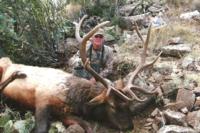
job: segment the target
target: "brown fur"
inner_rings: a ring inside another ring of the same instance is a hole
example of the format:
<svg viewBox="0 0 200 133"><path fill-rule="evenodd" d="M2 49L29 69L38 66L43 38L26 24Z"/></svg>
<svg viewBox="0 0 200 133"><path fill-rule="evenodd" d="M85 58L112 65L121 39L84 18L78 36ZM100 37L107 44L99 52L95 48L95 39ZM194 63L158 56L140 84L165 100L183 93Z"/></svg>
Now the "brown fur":
<svg viewBox="0 0 200 133"><path fill-rule="evenodd" d="M81 116L84 118L94 118L98 120L105 120L116 128L121 129L126 129L132 127L132 121L125 107L121 108L121 110L117 103L123 102L119 99L115 101L115 95L111 96L107 103L103 103L99 105L92 106L87 104L90 100L99 94L104 90L102 84L93 84L89 81L85 79L76 77L71 74L57 69L40 67L28 66L19 64L15 64L8 58L0 58L0 65L3 69L2 82L5 82L8 77L15 71L19 71L26 74L27 77L24 79L17 79L12 82L3 90L3 94L13 100L29 108L35 109L36 123L36 127L35 132L39 133L43 133L48 131L49 126L49 122L50 116L57 116L54 118L59 118L64 124L77 123L84 127L87 132L91 132L91 129L81 120L73 117L76 116ZM112 105L108 103L112 100ZM120 110L118 113L118 109Z"/></svg>

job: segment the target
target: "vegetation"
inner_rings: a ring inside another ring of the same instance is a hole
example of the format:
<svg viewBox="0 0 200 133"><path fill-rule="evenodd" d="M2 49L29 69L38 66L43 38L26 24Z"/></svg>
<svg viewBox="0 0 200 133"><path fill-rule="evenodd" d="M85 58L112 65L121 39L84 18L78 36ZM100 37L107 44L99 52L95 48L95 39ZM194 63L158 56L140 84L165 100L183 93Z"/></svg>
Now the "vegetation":
<svg viewBox="0 0 200 133"><path fill-rule="evenodd" d="M69 21L64 19L61 14L62 14L62 10L67 3L60 3L56 5L53 1L47 1L37 0L33 1L29 0L15 0L13 1L1 1L0 10L0 38L1 46L5 53L17 62L29 64L34 65L45 65L43 66L52 65L56 65L57 61L57 53L56 55L57 46L64 37L65 33L72 33L71 30L72 25Z"/></svg>

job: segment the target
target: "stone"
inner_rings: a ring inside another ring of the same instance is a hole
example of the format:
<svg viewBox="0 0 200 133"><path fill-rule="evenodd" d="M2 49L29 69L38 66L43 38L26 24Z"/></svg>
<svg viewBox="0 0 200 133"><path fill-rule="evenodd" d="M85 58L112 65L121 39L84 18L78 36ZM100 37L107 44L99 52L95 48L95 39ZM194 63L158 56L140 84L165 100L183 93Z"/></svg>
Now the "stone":
<svg viewBox="0 0 200 133"><path fill-rule="evenodd" d="M200 107L200 97L196 97L196 101L195 102L194 107Z"/></svg>
<svg viewBox="0 0 200 133"><path fill-rule="evenodd" d="M186 119L188 123L188 125L189 125L194 128L197 132L200 132L200 110L197 111L189 112L187 116L186 115Z"/></svg>
<svg viewBox="0 0 200 133"><path fill-rule="evenodd" d="M174 125L165 125L167 126L163 126L163 127L159 129L157 133L198 133L196 131L191 128L187 127L180 126Z"/></svg>
<svg viewBox="0 0 200 133"><path fill-rule="evenodd" d="M189 20L193 17L198 16L200 16L200 12L198 10L194 10L196 11L182 13L180 16L180 18L185 20Z"/></svg>
<svg viewBox="0 0 200 133"><path fill-rule="evenodd" d="M192 109L195 102L195 94L190 90L183 89L179 89L178 92L176 99L176 102L178 102L182 101L183 102L179 105L177 105L177 109L182 109L180 108L188 107L186 108L190 111Z"/></svg>
<svg viewBox="0 0 200 133"><path fill-rule="evenodd" d="M197 56L193 56L189 55L185 57L184 57L181 64L181 67L186 70L191 71L200 71L200 61L198 57Z"/></svg>
<svg viewBox="0 0 200 133"><path fill-rule="evenodd" d="M156 13L158 13L162 11L163 10L165 9L161 8L163 7L157 4L154 4L148 8L148 12L149 11L155 14Z"/></svg>
<svg viewBox="0 0 200 133"><path fill-rule="evenodd" d="M134 4L128 4L121 7L120 6L119 12L121 16L130 16L133 12L137 5L137 3L132 3Z"/></svg>
<svg viewBox="0 0 200 133"><path fill-rule="evenodd" d="M85 132L83 128L76 124L72 125L71 125L66 129L66 133L85 133Z"/></svg>
<svg viewBox="0 0 200 133"><path fill-rule="evenodd" d="M177 68L177 65L174 63L170 61L164 61L160 62L156 62L154 65L154 69L153 67L154 71L161 73L160 74L167 76L165 75L170 75L173 71L173 69ZM153 76L158 77L158 78L162 76L160 75L159 75L155 73L154 75L153 73Z"/></svg>
<svg viewBox="0 0 200 133"><path fill-rule="evenodd" d="M144 127L148 127L152 125L152 123L150 122L145 124L144 123Z"/></svg>
<svg viewBox="0 0 200 133"><path fill-rule="evenodd" d="M52 133L55 129L58 133L66 133L66 129L64 125L63 126L62 122L53 122L51 125L50 133L52 130Z"/></svg>
<svg viewBox="0 0 200 133"><path fill-rule="evenodd" d="M155 109L154 110L151 114L152 117L154 117L158 114L160 110L157 108Z"/></svg>
<svg viewBox="0 0 200 133"><path fill-rule="evenodd" d="M198 95L196 96L200 96L200 87L195 87L193 90L194 93Z"/></svg>
<svg viewBox="0 0 200 133"><path fill-rule="evenodd" d="M155 120L151 118L147 118L146 122L150 122L149 123L154 121Z"/></svg>
<svg viewBox="0 0 200 133"><path fill-rule="evenodd" d="M128 20L132 23L137 22L138 25L140 25L140 22L144 21L147 17L148 18L149 13L144 13L146 14L142 14L133 16L123 17L125 20Z"/></svg>
<svg viewBox="0 0 200 133"><path fill-rule="evenodd" d="M192 50L190 46L190 44L179 44L177 45L171 45L165 46L161 48L160 47L160 51L162 51L162 56L178 57L179 57L179 58L186 54L191 52Z"/></svg>
<svg viewBox="0 0 200 133"><path fill-rule="evenodd" d="M171 124L174 125L172 124L176 125L185 126L186 124L185 118L185 114L178 112L167 109L168 110L163 111L165 112L163 113L167 123Z"/></svg>
<svg viewBox="0 0 200 133"><path fill-rule="evenodd" d="M200 11L200 1L198 0L192 0L192 4L190 5L193 7L190 7L194 10L196 10Z"/></svg>
<svg viewBox="0 0 200 133"><path fill-rule="evenodd" d="M159 128L157 124L153 123L152 126L152 127L154 131L158 131Z"/></svg>
<svg viewBox="0 0 200 133"><path fill-rule="evenodd" d="M186 88L191 89L195 88L197 85L197 83L200 83L200 73L193 71L184 71L184 80L182 85Z"/></svg>
<svg viewBox="0 0 200 133"><path fill-rule="evenodd" d="M163 95L166 96L170 96L177 93L177 91L180 86L180 84L183 82L178 78L176 79L175 79L163 82L163 85L162 83L161 87L163 91Z"/></svg>
<svg viewBox="0 0 200 133"><path fill-rule="evenodd" d="M180 110L182 113L187 114L189 112L187 108L185 107Z"/></svg>
<svg viewBox="0 0 200 133"><path fill-rule="evenodd" d="M170 45L175 45L183 43L182 39L180 38L182 37L175 37L170 39L169 39L167 44Z"/></svg>

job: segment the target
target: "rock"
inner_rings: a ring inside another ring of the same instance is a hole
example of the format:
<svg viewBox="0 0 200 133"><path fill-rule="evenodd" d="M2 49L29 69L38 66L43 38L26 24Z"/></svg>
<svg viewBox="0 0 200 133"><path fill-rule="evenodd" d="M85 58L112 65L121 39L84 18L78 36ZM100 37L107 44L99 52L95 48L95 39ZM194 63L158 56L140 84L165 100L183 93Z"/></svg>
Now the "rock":
<svg viewBox="0 0 200 133"><path fill-rule="evenodd" d="M191 71L200 71L200 66L199 62L200 62L199 58L195 56L194 57L190 55L189 55L185 57L184 57L182 61L181 67L186 70Z"/></svg>
<svg viewBox="0 0 200 133"><path fill-rule="evenodd" d="M200 16L200 12L197 10L190 12L182 13L180 16L181 19L189 20L193 17L198 16Z"/></svg>
<svg viewBox="0 0 200 133"><path fill-rule="evenodd" d="M163 112L165 113L163 113L167 123L174 125L172 124L176 125L185 126L187 125L185 119L185 114L179 112L168 110L170 109L168 109Z"/></svg>
<svg viewBox="0 0 200 133"><path fill-rule="evenodd" d="M78 41L74 38L67 38L66 40L58 45L58 51L56 52L61 53L67 53L69 55L71 55L67 57L70 57L75 53L78 51L79 45Z"/></svg>
<svg viewBox="0 0 200 133"><path fill-rule="evenodd" d="M196 10L200 11L200 1L198 0L193 0L192 3L192 9L195 10Z"/></svg>
<svg viewBox="0 0 200 133"><path fill-rule="evenodd" d="M143 21L144 21L149 17L149 13L144 13L146 14L142 14L133 16L123 17L123 19L124 19L131 22L133 25L135 21L136 23L137 21L137 23L139 26L139 28L141 24L142 26Z"/></svg>
<svg viewBox="0 0 200 133"><path fill-rule="evenodd" d="M197 86L199 82L200 84L200 73L191 71L184 71L184 75L183 79L184 77L183 86L186 88L192 89L196 87L196 84Z"/></svg>
<svg viewBox="0 0 200 133"><path fill-rule="evenodd" d="M195 93L196 97L199 97L200 95L200 87L196 87L193 89L193 93Z"/></svg>
<svg viewBox="0 0 200 133"><path fill-rule="evenodd" d="M169 39L167 44L169 45L173 45L182 44L183 42L181 38L182 37L175 37L170 39Z"/></svg>
<svg viewBox="0 0 200 133"><path fill-rule="evenodd" d="M198 133L196 131L191 128L187 127L185 127L174 125L165 125L167 126L163 126L163 127L159 129L157 133Z"/></svg>
<svg viewBox="0 0 200 133"><path fill-rule="evenodd" d="M131 31L133 28L133 22L131 22L131 20L123 17L119 17L119 20L118 25L121 30L121 33L125 30Z"/></svg>
<svg viewBox="0 0 200 133"><path fill-rule="evenodd" d="M148 8L148 12L149 10L150 12L156 14L154 13L158 13L165 10L166 9L162 6L158 4L154 4L152 5Z"/></svg>
<svg viewBox="0 0 200 133"><path fill-rule="evenodd" d="M174 94L176 94L176 93L182 82L182 80L181 79L177 77L178 78L174 78L173 80L166 81L162 83L161 87L163 91L163 95L165 96L169 96L168 97Z"/></svg>
<svg viewBox="0 0 200 133"><path fill-rule="evenodd" d="M146 122L148 122L149 123L154 121L155 120L151 118L147 118Z"/></svg>
<svg viewBox="0 0 200 133"><path fill-rule="evenodd" d="M190 46L189 45L191 44L180 44L176 45L171 45L165 46L161 48L160 47L160 51L163 51L162 56L168 56L175 57L179 57L183 56L183 55L191 52L192 51Z"/></svg>
<svg viewBox="0 0 200 133"><path fill-rule="evenodd" d="M180 110L182 113L187 114L189 112L187 108L185 107Z"/></svg>
<svg viewBox="0 0 200 133"><path fill-rule="evenodd" d="M164 105L166 105L170 103L170 99L166 98L164 98L163 101Z"/></svg>
<svg viewBox="0 0 200 133"><path fill-rule="evenodd" d="M119 12L121 16L130 16L133 12L137 5L137 3L132 3L134 4L128 4L121 7L120 6Z"/></svg>
<svg viewBox="0 0 200 133"><path fill-rule="evenodd" d="M190 65L194 62L194 58L191 57L191 56L188 56L184 57L184 58L181 65L183 69L187 69L189 65Z"/></svg>
<svg viewBox="0 0 200 133"><path fill-rule="evenodd" d="M50 132L53 131L51 132L65 133L66 133L66 129L64 125L63 126L62 122L53 122L51 125Z"/></svg>
<svg viewBox="0 0 200 133"><path fill-rule="evenodd" d="M159 128L157 124L153 123L152 126L152 128L155 130L153 131L158 131Z"/></svg>
<svg viewBox="0 0 200 133"><path fill-rule="evenodd" d="M179 89L178 92L176 99L176 102L183 102L181 104L177 105L177 109L182 109L180 108L188 107L186 108L190 111L192 109L195 102L195 94L190 90L183 89Z"/></svg>
<svg viewBox="0 0 200 133"><path fill-rule="evenodd" d="M195 108L199 108L200 106L200 97L197 97L194 105Z"/></svg>
<svg viewBox="0 0 200 133"><path fill-rule="evenodd" d="M152 123L150 122L145 124L144 123L144 127L148 127L152 125Z"/></svg>
<svg viewBox="0 0 200 133"><path fill-rule="evenodd" d="M76 124L69 126L66 131L66 133L85 133L85 132L83 128Z"/></svg>
<svg viewBox="0 0 200 133"><path fill-rule="evenodd" d="M154 69L153 67L154 71L161 73L160 74L167 76L165 75L170 75L173 71L173 69L177 68L177 65L174 63L170 61L165 61L161 62L156 62L154 65ZM157 77L161 77L161 75L155 74L153 74Z"/></svg>
<svg viewBox="0 0 200 133"><path fill-rule="evenodd" d="M189 112L187 116L186 115L186 119L189 125L193 127L197 132L200 132L200 109L199 111Z"/></svg>
<svg viewBox="0 0 200 133"><path fill-rule="evenodd" d="M158 108L154 109L155 110L151 113L151 117L156 117L154 116L158 115L160 110Z"/></svg>

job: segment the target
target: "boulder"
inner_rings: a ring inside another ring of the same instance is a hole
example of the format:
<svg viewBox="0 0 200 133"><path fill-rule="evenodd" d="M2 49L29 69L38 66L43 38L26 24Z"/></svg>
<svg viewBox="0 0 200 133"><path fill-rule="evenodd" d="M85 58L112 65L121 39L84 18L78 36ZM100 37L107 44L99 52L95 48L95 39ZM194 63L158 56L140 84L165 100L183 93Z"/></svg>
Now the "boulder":
<svg viewBox="0 0 200 133"><path fill-rule="evenodd" d="M192 109L195 102L195 95L191 90L183 89L179 89L178 92L176 99L177 104L179 101L180 103L181 104L177 105L177 109L182 109L180 108L188 107L186 108L190 111Z"/></svg>
<svg viewBox="0 0 200 133"><path fill-rule="evenodd" d="M185 118L185 114L179 112L173 111L169 109L168 109L163 112L165 113L163 113L167 123L170 124L175 125L186 126L187 124Z"/></svg>
<svg viewBox="0 0 200 133"><path fill-rule="evenodd" d="M121 7L120 6L119 12L121 16L130 16L133 12L136 7L137 7L137 3L132 3L134 4L128 4Z"/></svg>
<svg viewBox="0 0 200 133"><path fill-rule="evenodd" d="M163 51L162 56L168 56L175 57L179 57L183 56L183 55L191 52L192 50L190 46L190 44L179 44L177 45L171 45L165 46L161 48L160 47L160 51Z"/></svg>
<svg viewBox="0 0 200 133"><path fill-rule="evenodd" d="M200 109L199 111L189 112L187 116L186 115L186 119L189 125L194 128L197 132L200 132Z"/></svg>
<svg viewBox="0 0 200 133"><path fill-rule="evenodd" d="M80 126L76 124L70 126L66 129L66 133L85 133L84 129Z"/></svg>
<svg viewBox="0 0 200 133"><path fill-rule="evenodd" d="M184 57L181 64L181 67L186 70L191 71L200 71L200 59L195 56L187 55L189 56Z"/></svg>
<svg viewBox="0 0 200 133"><path fill-rule="evenodd" d="M191 128L187 127L180 126L174 125L165 125L167 126L163 126L163 127L159 129L157 133L198 133L196 131Z"/></svg>

